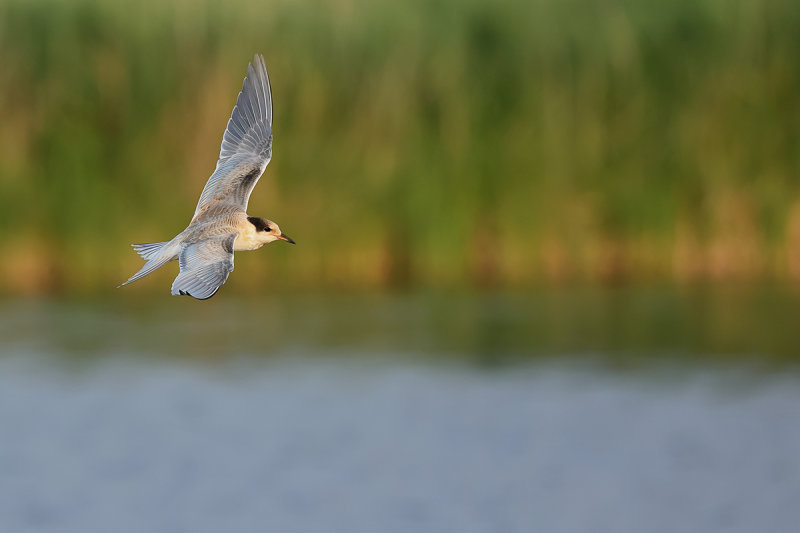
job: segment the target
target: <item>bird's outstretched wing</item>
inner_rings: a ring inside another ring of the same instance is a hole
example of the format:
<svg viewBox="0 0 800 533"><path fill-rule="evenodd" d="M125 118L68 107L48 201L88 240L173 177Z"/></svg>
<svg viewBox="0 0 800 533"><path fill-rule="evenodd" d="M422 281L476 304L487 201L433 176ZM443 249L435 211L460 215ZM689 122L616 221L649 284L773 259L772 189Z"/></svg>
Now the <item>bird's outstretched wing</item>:
<svg viewBox="0 0 800 533"><path fill-rule="evenodd" d="M268 164L272 154L272 103L271 90L267 70L262 56L258 53L248 67L248 73L245 79L223 136L219 157L215 170L205 185L195 211L194 217L216 202L246 209L249 197L255 185Z"/></svg>
<svg viewBox="0 0 800 533"><path fill-rule="evenodd" d="M180 273L173 282L172 295L188 295L201 300L211 298L226 281L230 272L234 269L233 243L237 236L236 234L226 234L216 236L194 243L183 246L179 255Z"/></svg>

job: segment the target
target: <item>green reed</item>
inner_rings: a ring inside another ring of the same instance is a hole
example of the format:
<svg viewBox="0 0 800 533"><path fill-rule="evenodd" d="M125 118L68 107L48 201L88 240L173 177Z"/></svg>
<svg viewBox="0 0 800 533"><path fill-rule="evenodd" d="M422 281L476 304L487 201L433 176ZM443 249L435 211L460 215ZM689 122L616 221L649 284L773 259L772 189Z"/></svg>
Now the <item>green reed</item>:
<svg viewBox="0 0 800 533"><path fill-rule="evenodd" d="M5 257L5 290L96 289L126 278L140 263L127 244L167 239L187 223L204 182L213 169L223 129L251 54L263 52L272 78L275 112L273 160L251 199L250 212L275 219L300 245L237 257L237 270L251 273L230 279L243 290L277 282L290 285L524 285L565 280L611 281L675 279L800 278L800 4L791 0L587 0L318 1L140 2L134 7L109 0L3 1L0 5L0 245Z"/></svg>

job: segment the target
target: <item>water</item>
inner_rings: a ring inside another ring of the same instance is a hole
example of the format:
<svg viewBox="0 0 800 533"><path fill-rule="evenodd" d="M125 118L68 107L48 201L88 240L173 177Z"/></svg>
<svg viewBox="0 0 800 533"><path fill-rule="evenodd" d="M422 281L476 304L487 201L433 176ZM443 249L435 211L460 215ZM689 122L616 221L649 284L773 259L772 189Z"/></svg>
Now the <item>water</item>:
<svg viewBox="0 0 800 533"><path fill-rule="evenodd" d="M205 303L170 298L152 310L144 303L13 301L0 308L0 531L119 532L315 531L382 532L585 532L786 532L800 523L800 383L787 363L792 344L763 345L772 352L723 351L733 337L681 330L688 303L674 296L633 296L640 326L626 325L631 334L573 340L603 348L571 353L567 334L542 337L531 319L547 315L565 331L596 331L591 319L616 327L597 300L565 293L566 302L584 302L576 311L553 311L570 306L552 294L547 301L509 296L427 295L300 297ZM662 321L681 326L649 337L651 304ZM746 314L753 295L719 305L733 325L737 300ZM678 350L665 339L685 335ZM570 313L587 321L569 326ZM615 319L628 322L632 316L621 310ZM697 352L697 343L720 351Z"/></svg>

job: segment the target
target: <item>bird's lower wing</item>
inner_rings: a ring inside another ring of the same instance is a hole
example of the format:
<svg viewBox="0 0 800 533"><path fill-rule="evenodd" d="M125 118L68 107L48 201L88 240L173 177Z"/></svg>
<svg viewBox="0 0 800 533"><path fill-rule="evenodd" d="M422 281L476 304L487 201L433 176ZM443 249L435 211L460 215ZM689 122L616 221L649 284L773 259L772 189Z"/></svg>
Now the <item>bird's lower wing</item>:
<svg viewBox="0 0 800 533"><path fill-rule="evenodd" d="M172 295L189 295L198 299L208 299L216 293L220 286L226 282L229 274L234 269L233 246L237 234L224 234L183 246L179 256L180 273L172 284Z"/></svg>

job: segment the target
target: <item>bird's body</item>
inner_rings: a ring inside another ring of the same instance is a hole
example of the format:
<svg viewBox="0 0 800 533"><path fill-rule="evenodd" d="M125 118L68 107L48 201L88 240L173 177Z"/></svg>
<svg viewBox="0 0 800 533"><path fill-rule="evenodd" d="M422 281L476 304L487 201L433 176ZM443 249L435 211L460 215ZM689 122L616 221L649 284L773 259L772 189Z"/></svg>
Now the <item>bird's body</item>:
<svg viewBox="0 0 800 533"><path fill-rule="evenodd" d="M263 57L257 54L251 64L224 134L216 169L206 183L189 226L168 242L133 245L134 249L148 262L122 286L135 281L175 259L179 259L180 271L172 286L172 295L185 294L200 299L207 299L214 295L233 269L233 252L253 250L278 239L294 243L290 238L283 234L277 224L264 218L247 216L246 209L250 194L270 160L272 152L272 105L270 85Z"/></svg>

